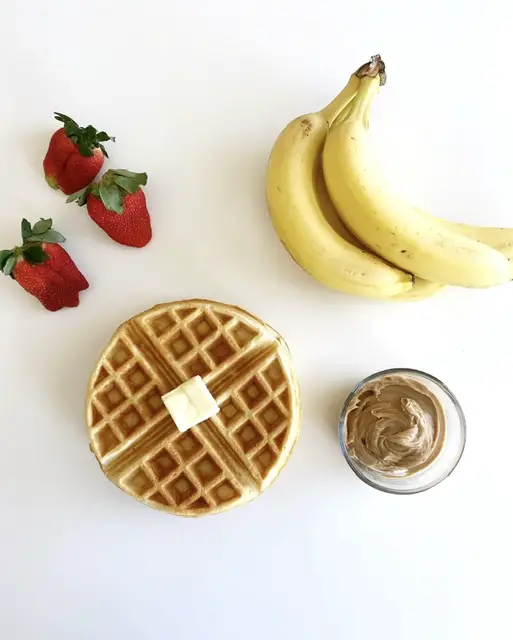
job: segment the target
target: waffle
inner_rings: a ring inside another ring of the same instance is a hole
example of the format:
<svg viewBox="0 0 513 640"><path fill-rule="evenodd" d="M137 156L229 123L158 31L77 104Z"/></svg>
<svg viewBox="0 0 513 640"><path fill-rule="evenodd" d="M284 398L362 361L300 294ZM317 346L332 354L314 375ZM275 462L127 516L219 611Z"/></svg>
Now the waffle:
<svg viewBox="0 0 513 640"><path fill-rule="evenodd" d="M220 512L254 499L273 482L287 461L298 435L300 416L299 392L286 343L272 328L240 308L206 300L186 300L157 306L125 322L117 331L101 357L90 379L87 401L87 422L91 448L106 476L124 491L149 506L182 516L197 516ZM183 433L179 432L161 400L162 396L197 374L201 376L221 409L218 414Z"/></svg>

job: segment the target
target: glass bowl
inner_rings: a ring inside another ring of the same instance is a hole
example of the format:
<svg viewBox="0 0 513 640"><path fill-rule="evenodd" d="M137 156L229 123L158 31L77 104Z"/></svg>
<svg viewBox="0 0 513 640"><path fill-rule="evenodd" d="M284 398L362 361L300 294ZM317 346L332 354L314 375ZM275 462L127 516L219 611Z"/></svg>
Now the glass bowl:
<svg viewBox="0 0 513 640"><path fill-rule="evenodd" d="M461 406L452 392L438 379L422 371L406 368L396 368L377 372L361 381L350 393L343 406L339 423L339 438L343 454L354 473L364 482L375 489L394 494L412 494L421 492L433 487L450 475L457 465L463 453L466 440L466 422ZM346 443L346 423L349 409L353 400L367 384L389 375L399 375L425 386L437 397L445 415L445 437L440 452L431 463L422 470L407 476L403 473L385 472L368 466L349 452Z"/></svg>

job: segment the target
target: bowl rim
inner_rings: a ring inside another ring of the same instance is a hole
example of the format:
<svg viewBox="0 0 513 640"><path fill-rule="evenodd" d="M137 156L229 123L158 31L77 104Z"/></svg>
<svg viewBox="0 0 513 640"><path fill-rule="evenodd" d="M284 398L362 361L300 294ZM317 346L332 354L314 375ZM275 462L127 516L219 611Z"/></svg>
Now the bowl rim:
<svg viewBox="0 0 513 640"><path fill-rule="evenodd" d="M424 492L439 484L448 477L458 466L466 446L467 428L465 415L459 402L454 394L441 380L426 372L418 369L405 367L395 367L378 371L366 377L356 384L347 396L340 413L338 430L339 440L343 455L351 469L357 477L370 487L389 494L400 495L412 495ZM347 450L344 434L345 419L350 402L365 384L375 379L388 375L400 374L400 373L417 375L424 378L438 386L444 391L453 403L459 418L463 439L461 449L455 461L441 477L418 489L400 490L382 486L374 482L365 476L355 464L352 457Z"/></svg>

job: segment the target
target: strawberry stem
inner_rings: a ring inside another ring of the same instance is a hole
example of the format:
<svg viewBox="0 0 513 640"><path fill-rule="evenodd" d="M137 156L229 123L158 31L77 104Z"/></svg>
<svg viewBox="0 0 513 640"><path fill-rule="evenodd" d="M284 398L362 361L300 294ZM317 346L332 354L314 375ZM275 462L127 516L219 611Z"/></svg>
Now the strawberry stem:
<svg viewBox="0 0 513 640"><path fill-rule="evenodd" d="M54 112L55 119L63 123L65 132L67 136L77 147L81 155L85 157L89 157L93 156L95 149L99 148L106 157L109 157L102 143L109 141L115 142L115 138L110 136L104 131L99 131L91 125L84 127L80 127L73 119L66 115L58 112Z"/></svg>

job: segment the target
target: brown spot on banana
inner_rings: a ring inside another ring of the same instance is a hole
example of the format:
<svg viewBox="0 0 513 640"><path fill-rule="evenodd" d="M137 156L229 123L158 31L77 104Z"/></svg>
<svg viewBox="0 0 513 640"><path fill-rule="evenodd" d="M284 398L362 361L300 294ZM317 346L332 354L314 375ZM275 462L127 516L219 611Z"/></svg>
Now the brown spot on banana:
<svg viewBox="0 0 513 640"><path fill-rule="evenodd" d="M313 128L311 121L307 118L302 119L300 122L303 137L308 137L310 134Z"/></svg>

